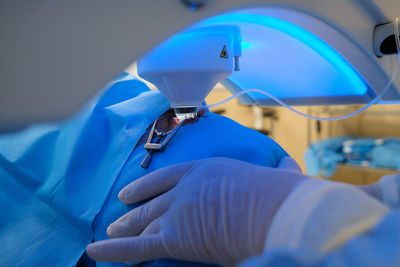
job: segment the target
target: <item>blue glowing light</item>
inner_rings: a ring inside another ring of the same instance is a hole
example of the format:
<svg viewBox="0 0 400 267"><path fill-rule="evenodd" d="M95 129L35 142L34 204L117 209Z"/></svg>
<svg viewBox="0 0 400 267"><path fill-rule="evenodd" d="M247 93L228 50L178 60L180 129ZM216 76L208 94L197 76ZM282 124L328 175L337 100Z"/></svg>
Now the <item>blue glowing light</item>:
<svg viewBox="0 0 400 267"><path fill-rule="evenodd" d="M347 78L352 85L352 93L355 94L362 95L366 94L368 88L363 79L350 63L328 44L310 32L292 23L279 19L262 15L238 13L231 13L212 17L200 23L203 24L225 24L229 23L234 24L253 24L268 27L284 33L296 39L312 49L330 63L335 68ZM242 50L251 48L252 44L244 42L242 42Z"/></svg>
<svg viewBox="0 0 400 267"><path fill-rule="evenodd" d="M247 42L243 42L242 40L241 45L241 49L244 50L245 50L251 47L252 45L249 43Z"/></svg>

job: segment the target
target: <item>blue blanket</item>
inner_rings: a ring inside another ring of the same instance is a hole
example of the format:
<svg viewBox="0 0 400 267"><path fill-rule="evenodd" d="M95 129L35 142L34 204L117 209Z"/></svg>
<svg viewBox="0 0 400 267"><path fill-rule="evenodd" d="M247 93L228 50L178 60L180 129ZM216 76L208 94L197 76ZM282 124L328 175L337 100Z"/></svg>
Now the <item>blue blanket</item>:
<svg viewBox="0 0 400 267"><path fill-rule="evenodd" d="M0 221L0 240L3 245L0 248L0 266L74 266L84 252L86 245L95 240L107 239L106 230L108 225L133 207L122 204L117 197L118 191L132 181L153 170L176 163L198 159L213 157L230 157L266 166L276 167L280 159L288 154L272 140L265 136L238 124L229 119L207 112L207 118L201 118L197 123L184 126L172 140L165 151L161 153L155 153L148 169L141 168L140 164L146 152L142 145L134 149L140 137L146 132L146 128L169 108L169 104L159 92L150 90L140 81L124 76L112 84L110 88L99 95L74 117L64 123L35 125L19 133L0 136L0 203L2 214ZM170 260L158 260L146 264L154 266L188 266L187 263ZM124 264L112 263L97 263L98 266L118 266Z"/></svg>

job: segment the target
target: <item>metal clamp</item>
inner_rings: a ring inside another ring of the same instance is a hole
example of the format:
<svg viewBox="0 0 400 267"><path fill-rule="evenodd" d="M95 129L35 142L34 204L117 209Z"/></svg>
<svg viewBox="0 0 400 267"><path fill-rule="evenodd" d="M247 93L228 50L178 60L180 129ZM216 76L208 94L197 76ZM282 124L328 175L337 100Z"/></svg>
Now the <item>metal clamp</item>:
<svg viewBox="0 0 400 267"><path fill-rule="evenodd" d="M144 147L148 152L143 160L141 164L141 167L146 169L150 163L152 158L152 154L155 152L160 152L164 151L166 147L171 140L176 134L182 126L187 120L191 120L192 119L186 119L186 120L182 120L172 132L162 132L158 133L156 130L156 125L158 121L158 119L154 122L148 138L146 143ZM154 134L155 136L156 134L156 138L154 143L152 142ZM160 141L165 137L166 137L162 142Z"/></svg>

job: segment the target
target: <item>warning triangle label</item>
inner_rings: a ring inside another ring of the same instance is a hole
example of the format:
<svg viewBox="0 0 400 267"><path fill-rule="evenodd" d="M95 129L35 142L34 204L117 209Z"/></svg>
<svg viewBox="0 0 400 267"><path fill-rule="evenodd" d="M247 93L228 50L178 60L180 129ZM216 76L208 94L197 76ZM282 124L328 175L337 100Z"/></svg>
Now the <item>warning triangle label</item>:
<svg viewBox="0 0 400 267"><path fill-rule="evenodd" d="M220 57L223 58L228 58L228 55L226 46L225 44L221 52Z"/></svg>

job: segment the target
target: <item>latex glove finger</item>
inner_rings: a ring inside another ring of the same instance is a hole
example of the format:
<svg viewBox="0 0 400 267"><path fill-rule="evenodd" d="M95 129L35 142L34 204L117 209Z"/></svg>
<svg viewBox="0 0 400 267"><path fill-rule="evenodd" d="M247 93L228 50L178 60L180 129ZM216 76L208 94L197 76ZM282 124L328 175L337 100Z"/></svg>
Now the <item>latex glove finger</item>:
<svg viewBox="0 0 400 267"><path fill-rule="evenodd" d="M126 237L138 235L155 219L161 216L169 208L171 201L171 194L168 192L132 210L121 217L110 225L107 229L107 235L111 238Z"/></svg>
<svg viewBox="0 0 400 267"><path fill-rule="evenodd" d="M101 241L89 244L86 249L86 252L89 257L97 261L110 262L133 262L144 261L159 258L167 258L168 254L159 235L143 235L143 236L123 238L119 238Z"/></svg>
<svg viewBox="0 0 400 267"><path fill-rule="evenodd" d="M145 200L149 198L154 197L167 191L174 187L179 181L181 177L191 169L196 163L196 161L191 161L193 162L184 163L171 166L167 167L157 170L138 179L128 185L123 189L119 193L118 197L121 202L128 204L133 204Z"/></svg>
<svg viewBox="0 0 400 267"><path fill-rule="evenodd" d="M156 221L151 222L151 224L147 226L145 230L140 234L141 236L144 235L151 235L158 234L160 230L160 224L159 219L154 220ZM141 263L145 261L131 261L129 262L125 262L126 265L133 266Z"/></svg>
<svg viewBox="0 0 400 267"><path fill-rule="evenodd" d="M158 218L150 223L143 231L140 235L151 235L158 234L160 231L161 226L160 223L160 218Z"/></svg>
<svg viewBox="0 0 400 267"><path fill-rule="evenodd" d="M298 164L297 163L293 158L286 156L288 157L284 157L279 161L278 166L277 168L295 172L300 173L302 173L302 171Z"/></svg>

